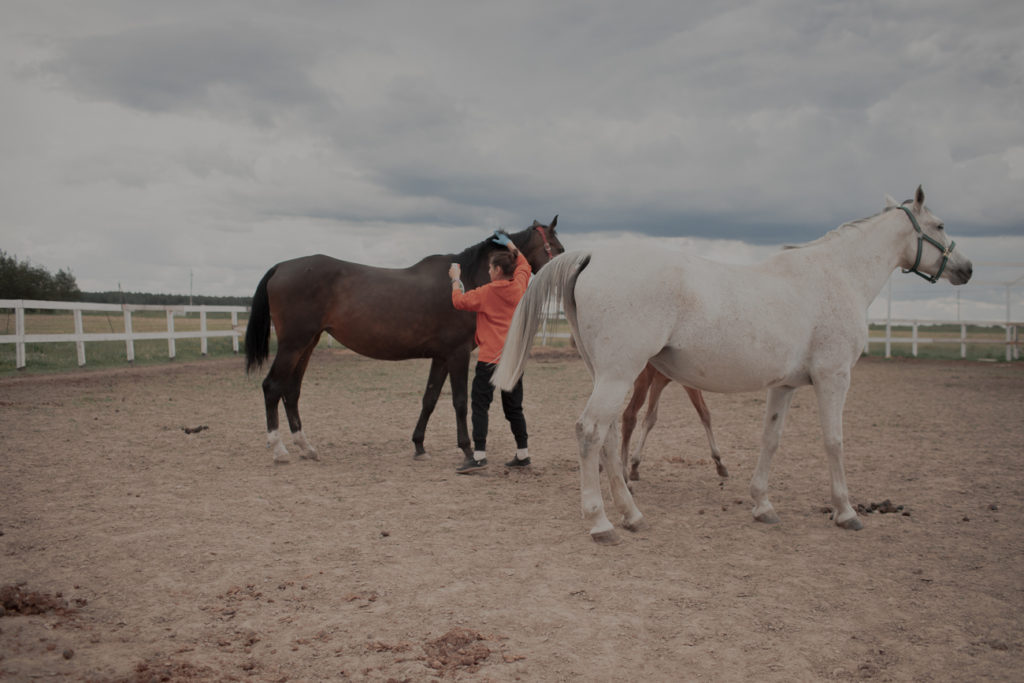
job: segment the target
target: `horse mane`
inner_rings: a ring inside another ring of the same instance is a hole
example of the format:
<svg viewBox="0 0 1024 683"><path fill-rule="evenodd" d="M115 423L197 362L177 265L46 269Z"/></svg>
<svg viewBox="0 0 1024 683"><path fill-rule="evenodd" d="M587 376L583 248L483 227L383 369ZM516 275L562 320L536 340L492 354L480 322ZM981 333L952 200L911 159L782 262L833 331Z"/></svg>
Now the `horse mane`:
<svg viewBox="0 0 1024 683"><path fill-rule="evenodd" d="M897 206L890 206L885 208L880 212L876 214L844 223L830 231L821 237L806 243L795 245L784 245L781 249L786 250L800 249L817 245L830 241L852 229L860 229L868 222L880 215L899 207Z"/></svg>
<svg viewBox="0 0 1024 683"><path fill-rule="evenodd" d="M478 243L470 246L455 256L453 261L459 263L464 273L473 272L481 262L486 262L498 246L491 241L493 236L491 236ZM508 235L507 231L501 230L500 232Z"/></svg>

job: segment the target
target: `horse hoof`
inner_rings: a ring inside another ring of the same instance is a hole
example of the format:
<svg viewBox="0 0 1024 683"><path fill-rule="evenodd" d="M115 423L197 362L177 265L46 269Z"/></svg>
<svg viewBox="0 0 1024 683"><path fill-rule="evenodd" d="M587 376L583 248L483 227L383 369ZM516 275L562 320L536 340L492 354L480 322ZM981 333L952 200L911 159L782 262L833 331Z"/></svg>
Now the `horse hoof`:
<svg viewBox="0 0 1024 683"><path fill-rule="evenodd" d="M858 531L863 529L863 523L855 516L843 522L837 522L837 526L849 530Z"/></svg>
<svg viewBox="0 0 1024 683"><path fill-rule="evenodd" d="M617 545L622 542L614 528L603 532L591 533L592 539L597 543L603 545Z"/></svg>
<svg viewBox="0 0 1024 683"><path fill-rule="evenodd" d="M636 469L632 469L629 474L629 480L632 481L639 481L640 479L639 473Z"/></svg>
<svg viewBox="0 0 1024 683"><path fill-rule="evenodd" d="M414 461L426 461L431 459L430 453L425 452L417 453L413 456Z"/></svg>
<svg viewBox="0 0 1024 683"><path fill-rule="evenodd" d="M315 452L310 454L304 454L300 455L300 459L306 460L319 461L319 456Z"/></svg>
<svg viewBox="0 0 1024 683"><path fill-rule="evenodd" d="M647 529L648 525L647 521L645 517L642 516L633 522L624 524L623 527L629 531L635 533Z"/></svg>
<svg viewBox="0 0 1024 683"><path fill-rule="evenodd" d="M716 467L717 473L720 477L724 478L728 478L729 474L726 466L717 463Z"/></svg>
<svg viewBox="0 0 1024 683"><path fill-rule="evenodd" d="M274 465L285 465L290 464L290 460L287 458L275 458L273 461Z"/></svg>
<svg viewBox="0 0 1024 683"><path fill-rule="evenodd" d="M777 514L773 511L769 511L755 516L755 520L767 524L777 524L781 521Z"/></svg>

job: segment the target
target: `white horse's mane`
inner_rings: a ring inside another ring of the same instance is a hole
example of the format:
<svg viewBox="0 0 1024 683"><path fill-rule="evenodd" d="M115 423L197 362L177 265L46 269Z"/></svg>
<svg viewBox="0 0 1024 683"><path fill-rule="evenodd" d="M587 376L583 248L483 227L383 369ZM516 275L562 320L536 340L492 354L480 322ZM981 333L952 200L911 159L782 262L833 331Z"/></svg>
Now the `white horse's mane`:
<svg viewBox="0 0 1024 683"><path fill-rule="evenodd" d="M888 206L878 213L870 216L844 223L828 232L821 237L806 243L795 245L784 245L783 250L800 249L813 246L827 242L852 229L862 228L864 224L872 220L878 216L898 207L898 205Z"/></svg>

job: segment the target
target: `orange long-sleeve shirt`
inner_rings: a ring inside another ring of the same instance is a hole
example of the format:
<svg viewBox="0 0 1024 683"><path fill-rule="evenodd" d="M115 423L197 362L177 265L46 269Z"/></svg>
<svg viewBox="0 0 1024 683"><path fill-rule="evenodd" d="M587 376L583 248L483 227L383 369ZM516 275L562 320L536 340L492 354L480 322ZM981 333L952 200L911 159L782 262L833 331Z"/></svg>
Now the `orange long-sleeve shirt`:
<svg viewBox="0 0 1024 683"><path fill-rule="evenodd" d="M456 309L477 312L475 340L479 348L478 360L487 363L495 363L499 360L515 308L525 292L528 284L531 272L529 264L519 252L512 280L496 280L467 292L452 288L452 303Z"/></svg>

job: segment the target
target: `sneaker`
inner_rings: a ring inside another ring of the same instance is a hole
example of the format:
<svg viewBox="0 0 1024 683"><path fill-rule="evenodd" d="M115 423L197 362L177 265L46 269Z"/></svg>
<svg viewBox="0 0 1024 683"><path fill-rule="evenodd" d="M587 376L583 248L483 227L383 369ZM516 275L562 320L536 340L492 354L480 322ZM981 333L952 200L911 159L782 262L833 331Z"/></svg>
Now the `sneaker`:
<svg viewBox="0 0 1024 683"><path fill-rule="evenodd" d="M505 467L526 467L530 465L532 460L528 457L524 459L515 458L505 463Z"/></svg>
<svg viewBox="0 0 1024 683"><path fill-rule="evenodd" d="M488 463L486 458L479 460L474 459L468 456L463 462L455 471L460 474L465 474L484 469L487 467Z"/></svg>

